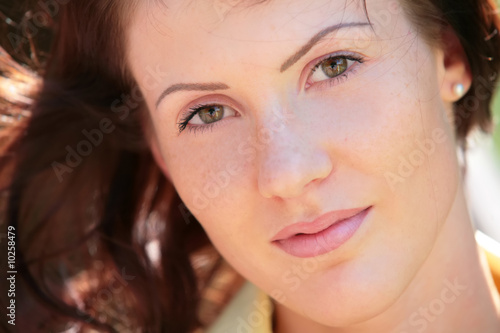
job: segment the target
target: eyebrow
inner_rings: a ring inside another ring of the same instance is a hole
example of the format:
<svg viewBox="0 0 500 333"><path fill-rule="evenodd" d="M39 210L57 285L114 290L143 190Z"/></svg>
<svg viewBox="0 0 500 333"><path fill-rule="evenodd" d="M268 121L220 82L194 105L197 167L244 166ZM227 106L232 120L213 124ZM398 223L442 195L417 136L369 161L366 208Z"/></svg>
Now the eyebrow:
<svg viewBox="0 0 500 333"><path fill-rule="evenodd" d="M223 83L182 83L180 84L176 84L172 85L162 92L157 101L155 107L157 108L163 99L168 95L175 92L180 91L210 91L228 89L230 87Z"/></svg>
<svg viewBox="0 0 500 333"><path fill-rule="evenodd" d="M344 28L355 27L372 26L372 23L360 22L353 22L351 23L341 23L333 25L322 30L315 35L303 46L294 54L290 57L281 65L280 70L281 74L293 65L302 57L306 54L319 42L326 36L333 32Z"/></svg>
<svg viewBox="0 0 500 333"><path fill-rule="evenodd" d="M341 23L330 26L322 30L316 34L303 46L283 63L280 68L280 72L282 73L292 66L306 54L319 42L328 35L333 32L344 28L355 27L372 26L372 23L360 22L354 22L350 23ZM172 85L163 91L157 100L155 107L157 108L164 98L175 92L182 91L212 91L229 89L229 86L223 83L211 82L213 83L181 83Z"/></svg>

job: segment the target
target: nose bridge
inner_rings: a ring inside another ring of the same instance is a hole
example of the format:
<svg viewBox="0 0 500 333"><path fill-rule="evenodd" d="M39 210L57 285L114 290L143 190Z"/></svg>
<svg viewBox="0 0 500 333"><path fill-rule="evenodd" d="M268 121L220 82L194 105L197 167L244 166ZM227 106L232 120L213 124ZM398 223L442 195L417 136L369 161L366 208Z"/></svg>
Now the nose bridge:
<svg viewBox="0 0 500 333"><path fill-rule="evenodd" d="M281 103L273 106L268 106L257 134L263 146L259 154L258 165L258 183L261 194L266 198L275 197L289 198L299 196L308 184L326 177L332 172L332 164L328 152L321 148L321 138L315 136L313 129L304 128L311 125L300 120L300 111L292 109Z"/></svg>

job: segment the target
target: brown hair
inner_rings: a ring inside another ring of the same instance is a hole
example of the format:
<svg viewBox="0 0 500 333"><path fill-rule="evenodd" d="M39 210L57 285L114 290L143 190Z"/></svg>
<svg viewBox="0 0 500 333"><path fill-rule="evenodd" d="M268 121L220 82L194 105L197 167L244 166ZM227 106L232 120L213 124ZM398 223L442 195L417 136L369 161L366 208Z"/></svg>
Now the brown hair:
<svg viewBox="0 0 500 333"><path fill-rule="evenodd" d="M456 1L450 0L422 1L403 0L404 6L410 19L428 42L447 43L440 39L439 29L450 27L458 38L467 57L472 75L472 84L467 94L456 103L454 109L456 136L462 146L466 145L465 139L472 129L477 126L482 130L487 132L491 131L491 101L496 89L500 64L500 17L494 0L475 1L471 0Z"/></svg>
<svg viewBox="0 0 500 333"><path fill-rule="evenodd" d="M182 203L175 190L155 164L144 139L140 108L143 102L122 58L124 43L123 32L131 5L125 1L103 0L71 1L51 0L44 3L58 4L56 32L48 61L42 68L41 81L32 103L3 98L0 103L5 114L15 114L29 108L30 115L5 129L0 162L4 210L3 217L16 232L16 263L19 274L18 315L29 309L32 320L18 323L21 330L31 332L61 329L69 322L79 324L82 331L90 327L104 331L189 332L210 321L200 317L200 296L221 266L221 258L212 248L204 231ZM500 66L500 44L498 15L493 1L481 0L416 1L402 0L410 17L428 40L435 39L436 26L450 25L460 40L467 55L473 76L473 87L456 105L456 136L463 140L475 125L485 129L490 121L490 104ZM14 82L20 70L6 54L0 54L1 75ZM161 256L157 263L146 252L150 239L159 240ZM48 15L55 11L53 6L42 10Z"/></svg>

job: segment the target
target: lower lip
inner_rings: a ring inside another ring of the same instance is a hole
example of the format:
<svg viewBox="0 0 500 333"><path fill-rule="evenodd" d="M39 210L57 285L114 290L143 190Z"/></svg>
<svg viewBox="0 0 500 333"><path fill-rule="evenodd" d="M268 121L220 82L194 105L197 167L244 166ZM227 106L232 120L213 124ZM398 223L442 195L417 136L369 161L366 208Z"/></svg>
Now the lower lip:
<svg viewBox="0 0 500 333"><path fill-rule="evenodd" d="M365 218L371 209L371 206L356 215L344 220L340 221L317 233L313 234L303 234L290 237L286 239L272 242L284 251L289 254L297 257L304 258L314 257L333 251L349 240L353 236L365 219Z"/></svg>

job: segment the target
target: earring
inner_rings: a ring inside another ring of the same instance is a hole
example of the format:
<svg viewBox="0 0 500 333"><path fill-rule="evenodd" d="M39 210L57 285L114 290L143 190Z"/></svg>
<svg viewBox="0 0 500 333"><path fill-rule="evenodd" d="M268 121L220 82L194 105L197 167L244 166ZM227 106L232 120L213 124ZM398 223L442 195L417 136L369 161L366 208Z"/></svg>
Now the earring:
<svg viewBox="0 0 500 333"><path fill-rule="evenodd" d="M463 84L462 83L458 83L454 85L453 90L454 94L458 97L462 97L464 95L465 89Z"/></svg>

